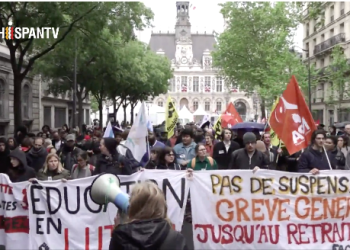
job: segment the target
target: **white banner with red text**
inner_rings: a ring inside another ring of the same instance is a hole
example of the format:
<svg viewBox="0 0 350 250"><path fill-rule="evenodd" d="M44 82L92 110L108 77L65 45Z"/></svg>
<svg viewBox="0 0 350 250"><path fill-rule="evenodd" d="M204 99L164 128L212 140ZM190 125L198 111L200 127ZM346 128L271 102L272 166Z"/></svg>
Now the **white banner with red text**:
<svg viewBox="0 0 350 250"><path fill-rule="evenodd" d="M92 201L89 194L91 184L96 176L82 179L72 180L65 183L61 181L47 181L32 185L28 182L18 183L11 183L6 175L0 174L1 215L0 228L0 245L5 249L29 249L40 249L44 250L55 249L108 249L117 209L113 204L99 206ZM149 171L146 170L129 176L119 176L122 190L129 193L135 183L150 180L154 181L164 191L168 207L168 217L173 223L176 230L181 231L183 220L189 189L185 175L185 171L153 170Z"/></svg>
<svg viewBox="0 0 350 250"><path fill-rule="evenodd" d="M218 171L199 171L194 173L193 180L189 181L191 196L192 216L194 245L196 249L323 249L327 250L350 249L350 171L326 171L317 175L292 173L264 170L260 170L255 173L245 170L232 170Z"/></svg>

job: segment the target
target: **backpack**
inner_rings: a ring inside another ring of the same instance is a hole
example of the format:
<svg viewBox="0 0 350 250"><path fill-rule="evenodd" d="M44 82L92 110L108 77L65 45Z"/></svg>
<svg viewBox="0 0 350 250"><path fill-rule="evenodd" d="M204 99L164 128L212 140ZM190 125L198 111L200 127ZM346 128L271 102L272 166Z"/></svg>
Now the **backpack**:
<svg viewBox="0 0 350 250"><path fill-rule="evenodd" d="M214 161L212 157L207 156L207 160L208 159L211 166L212 168L214 164ZM192 159L191 162L191 168L193 169L195 167L196 161L196 157Z"/></svg>
<svg viewBox="0 0 350 250"><path fill-rule="evenodd" d="M91 175L92 175L95 168L93 165L89 164L88 163L89 167L90 171L91 171ZM78 166L78 164L74 164L72 169L72 173L75 171Z"/></svg>

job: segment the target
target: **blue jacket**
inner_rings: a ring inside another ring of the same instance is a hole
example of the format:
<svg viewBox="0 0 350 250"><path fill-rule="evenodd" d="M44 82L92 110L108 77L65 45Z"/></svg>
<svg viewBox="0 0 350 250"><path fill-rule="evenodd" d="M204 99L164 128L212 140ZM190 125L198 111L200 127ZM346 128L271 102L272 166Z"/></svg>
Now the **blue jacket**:
<svg viewBox="0 0 350 250"><path fill-rule="evenodd" d="M175 151L177 163L181 165L183 161L191 160L196 156L195 149L195 148L197 144L194 142L193 142L187 147L185 147L182 142L174 146L173 150Z"/></svg>
<svg viewBox="0 0 350 250"><path fill-rule="evenodd" d="M298 172L305 173L306 173L310 172L313 168L316 168L320 170L330 170L330 168L324 151L321 152L313 149L309 146L301 155L298 162ZM327 152L329 159L331 159L332 158L329 152Z"/></svg>

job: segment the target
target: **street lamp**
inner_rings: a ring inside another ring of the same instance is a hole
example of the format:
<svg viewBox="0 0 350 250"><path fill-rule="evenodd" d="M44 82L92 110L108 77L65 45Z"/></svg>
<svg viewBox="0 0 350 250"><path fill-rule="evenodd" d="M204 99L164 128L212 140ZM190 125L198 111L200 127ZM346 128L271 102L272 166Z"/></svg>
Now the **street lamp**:
<svg viewBox="0 0 350 250"><path fill-rule="evenodd" d="M311 105L311 65L310 54L309 49L305 49L298 47L300 46L294 46L300 49L305 52L308 52L307 57L308 55L308 104L310 112L312 112ZM291 50L291 52L295 52L294 47Z"/></svg>

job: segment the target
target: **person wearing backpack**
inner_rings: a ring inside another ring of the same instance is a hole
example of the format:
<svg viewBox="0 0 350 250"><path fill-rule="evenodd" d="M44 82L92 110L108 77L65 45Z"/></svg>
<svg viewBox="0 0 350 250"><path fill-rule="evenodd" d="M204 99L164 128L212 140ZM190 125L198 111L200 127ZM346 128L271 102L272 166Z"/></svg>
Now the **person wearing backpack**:
<svg viewBox="0 0 350 250"><path fill-rule="evenodd" d="M95 168L94 166L88 163L89 161L88 153L84 151L77 153L77 161L78 163L73 165L71 175L71 179L76 179L88 177L92 176Z"/></svg>
<svg viewBox="0 0 350 250"><path fill-rule="evenodd" d="M213 157L208 156L206 148L204 144L200 143L198 143L195 147L195 149L196 157L195 157L188 163L187 168L192 169L195 171L202 170L217 170L218 168L216 161L212 158Z"/></svg>

